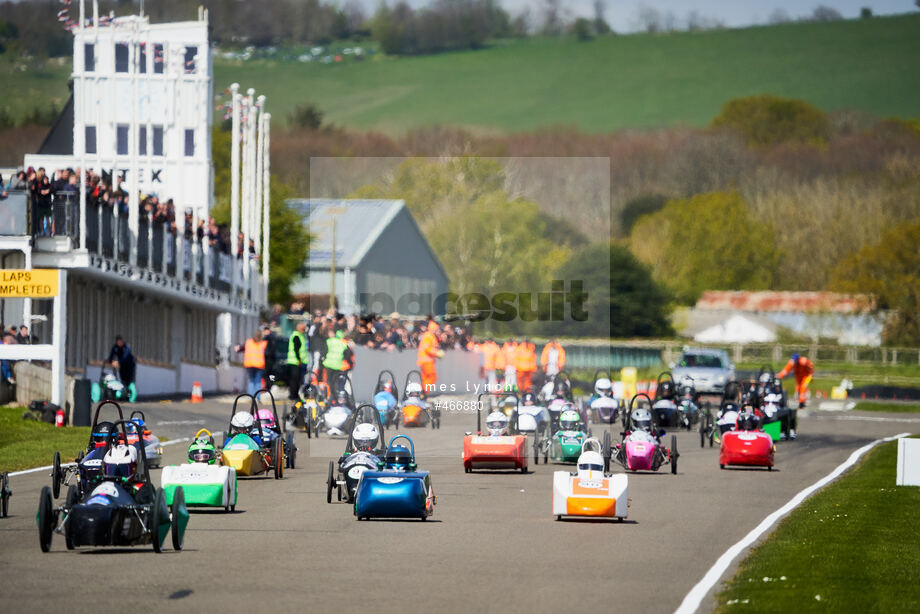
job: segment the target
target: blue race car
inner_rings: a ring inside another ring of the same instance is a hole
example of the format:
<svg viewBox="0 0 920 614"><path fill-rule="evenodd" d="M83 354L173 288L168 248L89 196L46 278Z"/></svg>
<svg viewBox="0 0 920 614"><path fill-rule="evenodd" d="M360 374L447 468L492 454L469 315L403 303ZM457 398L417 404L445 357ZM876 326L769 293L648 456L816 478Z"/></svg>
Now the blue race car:
<svg viewBox="0 0 920 614"><path fill-rule="evenodd" d="M424 521L432 514L436 501L428 471L417 471L413 442L406 435L396 435L389 443L384 458L378 465L378 471L366 471L362 474L356 490L354 513L358 520L374 518L418 518ZM394 444L401 439L405 439L410 447Z"/></svg>

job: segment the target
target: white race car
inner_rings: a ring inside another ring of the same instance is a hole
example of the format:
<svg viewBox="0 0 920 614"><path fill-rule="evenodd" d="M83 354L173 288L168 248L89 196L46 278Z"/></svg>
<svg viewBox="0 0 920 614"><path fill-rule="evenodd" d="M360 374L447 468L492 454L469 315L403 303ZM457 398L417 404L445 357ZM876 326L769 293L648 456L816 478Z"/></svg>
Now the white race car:
<svg viewBox="0 0 920 614"><path fill-rule="evenodd" d="M601 445L597 439L589 438L583 443L582 452L577 461L577 471L573 472L560 471L554 472L553 487L553 513L559 521L565 516L616 518L619 522L627 517L629 501L627 492L628 480L626 474L611 474L603 472L604 460L601 450Z"/></svg>
<svg viewBox="0 0 920 614"><path fill-rule="evenodd" d="M173 495L177 487L181 486L185 495L186 507L222 507L227 511L234 511L237 503L237 475L235 467L219 464L220 455L214 446L211 433L205 429L201 429L195 436L189 448L188 456L189 462L185 464L167 466L162 469L161 485L165 491L167 502L171 503Z"/></svg>

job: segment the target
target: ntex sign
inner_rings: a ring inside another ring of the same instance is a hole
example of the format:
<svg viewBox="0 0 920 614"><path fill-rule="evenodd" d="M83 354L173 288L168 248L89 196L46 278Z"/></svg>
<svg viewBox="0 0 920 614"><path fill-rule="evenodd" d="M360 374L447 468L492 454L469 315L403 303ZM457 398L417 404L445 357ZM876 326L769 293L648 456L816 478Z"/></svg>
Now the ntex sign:
<svg viewBox="0 0 920 614"><path fill-rule="evenodd" d="M29 269L25 270L13 269L0 270L0 297L7 298L51 298L58 295L58 271L54 269Z"/></svg>

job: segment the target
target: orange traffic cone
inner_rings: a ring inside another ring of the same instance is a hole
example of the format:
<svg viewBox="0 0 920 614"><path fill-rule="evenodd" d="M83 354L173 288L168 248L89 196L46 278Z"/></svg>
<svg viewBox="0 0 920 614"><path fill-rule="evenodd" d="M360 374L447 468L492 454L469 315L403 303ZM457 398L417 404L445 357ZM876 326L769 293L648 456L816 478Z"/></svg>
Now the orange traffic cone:
<svg viewBox="0 0 920 614"><path fill-rule="evenodd" d="M193 403L198 403L203 402L203 397L202 390L200 382L196 381L193 384L190 402Z"/></svg>

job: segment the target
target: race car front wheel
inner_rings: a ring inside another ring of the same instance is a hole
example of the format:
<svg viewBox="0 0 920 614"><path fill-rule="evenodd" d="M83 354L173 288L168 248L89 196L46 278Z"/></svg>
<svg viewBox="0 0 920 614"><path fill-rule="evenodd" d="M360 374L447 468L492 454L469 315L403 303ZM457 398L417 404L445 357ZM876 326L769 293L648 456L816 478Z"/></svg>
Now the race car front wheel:
<svg viewBox="0 0 920 614"><path fill-rule="evenodd" d="M52 509L52 499L50 487L44 486L41 491L37 520L39 530L40 546L42 551L47 553L50 549L54 525L54 519Z"/></svg>
<svg viewBox="0 0 920 614"><path fill-rule="evenodd" d="M333 486L335 482L334 477L334 461L329 461L328 473L327 482L327 503L331 504L332 500L332 494Z"/></svg>

